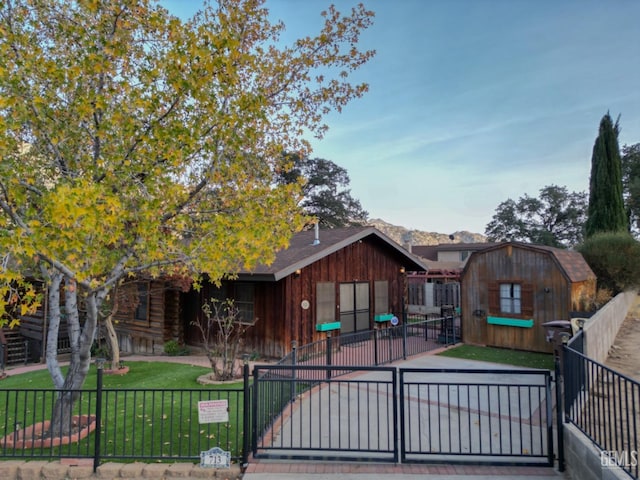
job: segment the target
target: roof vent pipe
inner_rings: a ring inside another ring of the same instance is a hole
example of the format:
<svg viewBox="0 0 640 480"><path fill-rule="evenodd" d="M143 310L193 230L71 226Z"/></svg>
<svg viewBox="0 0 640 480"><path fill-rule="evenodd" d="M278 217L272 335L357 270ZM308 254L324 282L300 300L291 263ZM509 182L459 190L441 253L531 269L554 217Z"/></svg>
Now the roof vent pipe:
<svg viewBox="0 0 640 480"><path fill-rule="evenodd" d="M316 222L316 223L314 227L314 240L312 244L313 245L318 245L320 244L319 233L319 222Z"/></svg>

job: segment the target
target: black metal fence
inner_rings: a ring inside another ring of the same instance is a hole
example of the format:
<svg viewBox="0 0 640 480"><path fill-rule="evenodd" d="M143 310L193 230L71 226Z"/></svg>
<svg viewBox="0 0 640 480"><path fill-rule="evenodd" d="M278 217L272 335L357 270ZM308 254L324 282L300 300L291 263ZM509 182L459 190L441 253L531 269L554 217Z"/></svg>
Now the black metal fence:
<svg viewBox="0 0 640 480"><path fill-rule="evenodd" d="M608 465L617 465L633 478L639 478L638 436L640 425L640 383L593 360L569 346L563 349L564 365L564 382L565 396L564 413L565 421L574 424L602 450L601 463Z"/></svg>
<svg viewBox="0 0 640 480"><path fill-rule="evenodd" d="M217 446L230 453L232 462L245 462L249 446L248 432L251 422L249 369L245 366L245 384L234 388L168 389L102 389L102 371L98 370L97 389L72 392L77 396L71 417L61 430L67 432L51 436L49 422L60 392L53 389L0 389L0 458L52 459L65 458L93 458L95 468L103 460L135 461L141 459L159 461L200 460L202 452ZM227 418L210 419L201 416L203 406L198 402L213 402L207 405L227 410Z"/></svg>
<svg viewBox="0 0 640 480"><path fill-rule="evenodd" d="M481 463L485 464L554 465L553 449L550 372L541 370L512 370L438 369L375 367L350 367L351 374L337 377L327 373L335 367L325 366L255 366L254 377L252 448L254 458L392 462L413 463Z"/></svg>
<svg viewBox="0 0 640 480"><path fill-rule="evenodd" d="M398 462L398 417L396 397L397 387L396 369L391 367L351 367L351 371L358 375L337 377L328 372L333 369L328 366L275 366L255 366L254 379L252 449L255 458L338 459L357 461Z"/></svg>
<svg viewBox="0 0 640 480"><path fill-rule="evenodd" d="M524 465L554 465L551 402L551 379L549 371L537 370L415 369L400 369L400 379L402 442L401 453L402 462L445 463L466 462L500 464L504 463Z"/></svg>
<svg viewBox="0 0 640 480"><path fill-rule="evenodd" d="M326 339L299 347L294 346L293 351L278 362L282 365L341 365L374 366L383 365L415 355L460 342L460 318L453 315L434 318L427 315L406 315L404 324L333 336L329 332Z"/></svg>

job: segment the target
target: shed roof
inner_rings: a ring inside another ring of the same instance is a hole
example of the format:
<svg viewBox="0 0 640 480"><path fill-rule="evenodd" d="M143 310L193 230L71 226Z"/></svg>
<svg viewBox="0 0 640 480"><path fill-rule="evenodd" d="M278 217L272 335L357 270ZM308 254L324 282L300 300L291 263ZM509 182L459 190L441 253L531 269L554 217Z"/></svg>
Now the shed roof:
<svg viewBox="0 0 640 480"><path fill-rule="evenodd" d="M241 277L249 276L266 280L277 281L351 244L366 238L374 238L380 241L383 245L404 258L406 270L416 271L427 271L427 266L421 258L412 254L374 227L359 226L321 230L318 235L319 243L314 243L316 233L313 229L297 233L292 237L289 247L277 253L276 258L271 265L259 265L250 271L239 272Z"/></svg>
<svg viewBox="0 0 640 480"><path fill-rule="evenodd" d="M595 279L596 276L582 255L577 251L541 245L529 244L518 242L503 242L482 250L473 253L473 255L487 254L487 253L504 248L510 245L514 247L538 251L552 256L571 282L580 282L591 279Z"/></svg>

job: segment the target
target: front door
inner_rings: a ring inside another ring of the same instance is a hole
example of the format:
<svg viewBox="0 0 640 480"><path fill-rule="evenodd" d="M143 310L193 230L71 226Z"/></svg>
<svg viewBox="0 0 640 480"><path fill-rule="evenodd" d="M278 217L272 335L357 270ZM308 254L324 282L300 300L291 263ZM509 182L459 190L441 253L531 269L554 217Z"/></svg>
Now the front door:
<svg viewBox="0 0 640 480"><path fill-rule="evenodd" d="M340 283L339 301L340 311L341 333L349 333L366 330L370 330L369 297L369 284L361 282Z"/></svg>

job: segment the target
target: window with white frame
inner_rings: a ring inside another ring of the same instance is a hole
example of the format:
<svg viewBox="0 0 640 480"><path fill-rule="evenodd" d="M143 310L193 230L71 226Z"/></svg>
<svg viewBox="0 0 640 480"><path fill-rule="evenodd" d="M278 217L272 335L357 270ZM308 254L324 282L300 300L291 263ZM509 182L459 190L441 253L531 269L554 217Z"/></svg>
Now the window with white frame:
<svg viewBox="0 0 640 480"><path fill-rule="evenodd" d="M521 288L520 284L514 283L500 283L500 309L502 313L520 314L522 311L522 301Z"/></svg>

